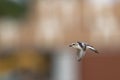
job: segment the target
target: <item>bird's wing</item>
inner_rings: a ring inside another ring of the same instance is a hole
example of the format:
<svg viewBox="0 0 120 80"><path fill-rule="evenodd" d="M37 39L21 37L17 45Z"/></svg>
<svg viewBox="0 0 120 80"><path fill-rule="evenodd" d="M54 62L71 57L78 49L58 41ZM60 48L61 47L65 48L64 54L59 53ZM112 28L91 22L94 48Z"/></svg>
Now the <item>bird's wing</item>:
<svg viewBox="0 0 120 80"><path fill-rule="evenodd" d="M87 48L95 52L95 53L99 53L98 52L93 46L87 45Z"/></svg>
<svg viewBox="0 0 120 80"><path fill-rule="evenodd" d="M85 55L85 51L77 49L77 60L80 61L81 61L82 57Z"/></svg>

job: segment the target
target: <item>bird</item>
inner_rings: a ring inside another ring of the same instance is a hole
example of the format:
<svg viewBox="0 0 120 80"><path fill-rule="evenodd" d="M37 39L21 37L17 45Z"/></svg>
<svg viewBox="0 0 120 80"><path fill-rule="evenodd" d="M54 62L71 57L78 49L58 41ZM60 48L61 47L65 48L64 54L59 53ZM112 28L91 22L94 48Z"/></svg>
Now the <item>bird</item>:
<svg viewBox="0 0 120 80"><path fill-rule="evenodd" d="M87 48L88 49L89 49L96 53L100 53L96 50L98 49L96 49L92 46L86 43L82 42L75 42L77 43L73 43L68 46L74 48L77 50L77 61L81 61L84 56L85 56Z"/></svg>

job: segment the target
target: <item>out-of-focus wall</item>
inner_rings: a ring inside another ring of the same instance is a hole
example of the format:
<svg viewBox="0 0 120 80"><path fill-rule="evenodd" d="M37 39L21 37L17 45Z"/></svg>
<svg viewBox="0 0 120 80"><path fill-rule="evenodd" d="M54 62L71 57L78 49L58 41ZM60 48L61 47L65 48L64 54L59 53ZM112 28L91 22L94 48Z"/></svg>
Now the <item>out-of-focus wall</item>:
<svg viewBox="0 0 120 80"><path fill-rule="evenodd" d="M34 44L39 45L39 44L43 46L46 45L59 45L68 44L75 41L83 41L87 42L92 43L95 45L104 46L111 45L113 46L112 42L114 41L114 46L118 46L117 45L119 42L119 35L120 37L119 30L119 3L111 0L112 2L108 1L110 0L104 2L100 1L89 0L81 1L74 0L68 1L67 0L63 1L51 1L51 2L46 0L42 1L36 0L38 1L32 1L35 3L32 5L30 5L28 13L29 12L25 20L24 21L19 27L16 33L20 35L14 35L16 38L16 36L20 38L15 41L21 41L19 42L25 45L29 44L34 45ZM98 39L101 38L101 40Z"/></svg>
<svg viewBox="0 0 120 80"><path fill-rule="evenodd" d="M35 1L33 7L30 12L29 23L28 21L27 26L30 26L24 31L25 33L22 35L26 36L26 39L28 37L27 34L31 34L31 37L33 38L29 38L27 42L29 41L36 44L37 45L39 44L44 46L45 45L51 45L51 46L56 44L57 46L60 43L64 44L68 44L71 42L78 41L76 40L92 43L95 45L100 45L98 46L104 47L108 45L117 46L117 45L119 42L119 36L120 36L119 32L119 28L118 17L115 16L119 16L118 13L119 13L117 9L119 7L117 2L111 0L101 1L88 0L82 1L73 0L69 1L46 1L41 1L37 0L39 1ZM114 40L114 44L110 44L113 42ZM28 30L28 33L26 33L27 32ZM31 33L32 31L32 35ZM114 39L113 37L114 35Z"/></svg>
<svg viewBox="0 0 120 80"><path fill-rule="evenodd" d="M29 68L31 69L36 68L39 62L39 57L41 60L41 65L44 65L44 61L42 57L38 56L39 52L38 55L33 49L33 55L31 49L31 48L35 47L35 49L41 48L46 50L48 49L57 50L55 49L60 49L59 46L63 47L73 42L80 41L87 42L95 46L98 50L100 54L98 56L89 54L92 52L88 52L88 55L85 57L80 65L82 70L79 79L88 80L88 78L92 80L101 79L111 79L107 77L109 77L109 72L112 77L111 73L109 71L111 68L111 70L114 74L112 79L116 76L118 78L114 78L119 80L118 74L117 76L115 75L120 73L118 66L119 59L119 44L120 44L119 40L120 36L119 19L120 15L119 14L119 7L120 2L116 0L34 0L30 0L33 1L29 4L28 8L28 13L26 13L26 18L25 16L24 20L19 23L15 20L10 18L11 19L7 19L8 23L4 20L1 18L0 23L0 44L1 50L7 49L8 50L12 48L17 48L19 53L17 56L19 65L14 65L16 66ZM58 64L63 68L55 66L57 67L55 68L62 69L60 73L56 76L60 77L59 74L62 76L62 79L69 79L69 76L65 77L62 73L62 70L64 73L64 66L66 70L67 67L69 67L70 68L65 71L68 73L67 70L74 71L77 65L77 63L74 64L75 61L71 62L70 59L74 59L69 57L70 56L74 56L66 52L67 53L64 58L64 53L63 55L59 57ZM3 70L11 70L12 67L13 69L13 64L11 64L10 67L3 68ZM4 60L2 61L1 64L8 65L9 67L9 64L3 64ZM10 61L15 61L13 57ZM103 66L96 66L99 65L105 65L105 67ZM73 64L75 66L69 66L69 65ZM39 66L44 69L44 66ZM94 77L93 75L94 74L98 77ZM62 54L62 50L61 53L55 53L58 54ZM98 70L99 73L95 72ZM114 64L116 66L111 66ZM109 69L106 68L109 67Z"/></svg>
<svg viewBox="0 0 120 80"><path fill-rule="evenodd" d="M103 50L106 52L101 52L103 51L99 52L102 53L98 56L92 55L94 56L88 55L83 59L82 64L82 80L114 80L112 79L119 80L120 78L119 76L120 72L120 68L119 70L120 64L119 65L120 59L120 54L119 56L120 51L113 51L105 50L107 51ZM109 55L104 55L104 54L108 54Z"/></svg>

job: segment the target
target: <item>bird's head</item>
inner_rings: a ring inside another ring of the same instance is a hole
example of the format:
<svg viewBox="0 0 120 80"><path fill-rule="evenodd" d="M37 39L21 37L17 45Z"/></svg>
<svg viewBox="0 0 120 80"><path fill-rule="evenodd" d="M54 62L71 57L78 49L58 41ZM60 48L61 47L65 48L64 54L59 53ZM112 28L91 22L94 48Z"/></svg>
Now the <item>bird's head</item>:
<svg viewBox="0 0 120 80"><path fill-rule="evenodd" d="M78 42L77 43L73 43L68 46L76 49L81 49Z"/></svg>

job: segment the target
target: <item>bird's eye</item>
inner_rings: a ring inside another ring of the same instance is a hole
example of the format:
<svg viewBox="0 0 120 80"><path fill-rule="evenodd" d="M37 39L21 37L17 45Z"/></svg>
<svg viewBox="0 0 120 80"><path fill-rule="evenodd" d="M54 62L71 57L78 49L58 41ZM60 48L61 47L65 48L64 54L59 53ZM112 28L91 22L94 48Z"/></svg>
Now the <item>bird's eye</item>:
<svg viewBox="0 0 120 80"><path fill-rule="evenodd" d="M75 45L74 43L73 45Z"/></svg>

